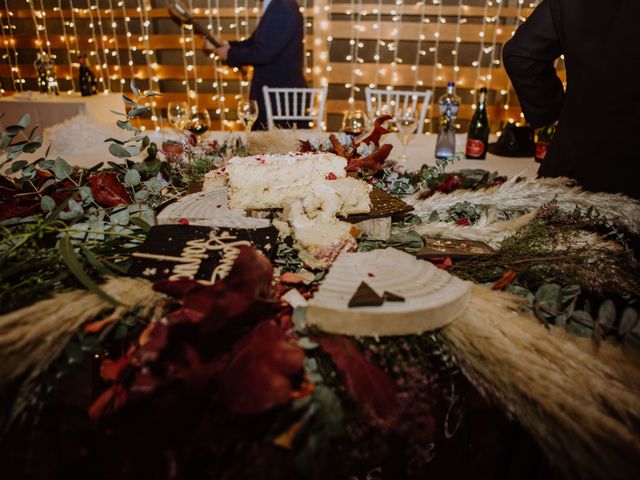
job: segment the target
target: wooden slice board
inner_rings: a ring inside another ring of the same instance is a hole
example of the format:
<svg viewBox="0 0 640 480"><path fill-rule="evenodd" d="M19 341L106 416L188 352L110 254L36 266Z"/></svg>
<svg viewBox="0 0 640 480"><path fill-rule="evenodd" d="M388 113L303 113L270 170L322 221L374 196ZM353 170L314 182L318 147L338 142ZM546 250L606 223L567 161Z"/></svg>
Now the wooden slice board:
<svg viewBox="0 0 640 480"><path fill-rule="evenodd" d="M243 210L232 210L228 208L227 187L221 187L208 192L200 192L184 196L180 200L169 205L158 214L157 218L158 224L176 224L180 218L187 219L190 223L217 227L242 228L260 228L270 226L270 220L248 217Z"/></svg>
<svg viewBox="0 0 640 480"><path fill-rule="evenodd" d="M416 334L442 327L461 315L467 307L471 297L471 283L459 279L427 262L417 259L413 256L392 248L360 253L343 253L337 258L315 296L308 302L307 319L308 324L326 332L358 336L382 336ZM387 291L405 298L405 302L386 302L381 306L349 308L347 304L363 280L380 295Z"/></svg>

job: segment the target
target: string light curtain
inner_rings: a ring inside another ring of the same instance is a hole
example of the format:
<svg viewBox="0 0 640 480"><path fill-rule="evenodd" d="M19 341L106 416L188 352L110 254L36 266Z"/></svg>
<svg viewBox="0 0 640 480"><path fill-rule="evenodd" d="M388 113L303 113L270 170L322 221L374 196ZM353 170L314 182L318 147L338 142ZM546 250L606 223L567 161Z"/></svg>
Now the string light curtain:
<svg viewBox="0 0 640 480"><path fill-rule="evenodd" d="M352 108L362 108L359 92L361 86L421 90L425 88L440 89L449 81L455 81L461 89L469 88L473 96L482 84L492 89L499 114L491 116L493 121L521 115L519 108L511 106L513 91L500 64L500 46L532 10L538 2L520 0L298 0L305 27L304 71L314 86L344 87L330 89L332 100L328 105L330 128L337 128L336 116L341 115L346 102ZM6 0L2 24L4 48L2 52L3 74L16 90L24 85L24 71L34 78L31 65L22 65L19 49L25 48L44 53L58 53L61 76L71 81L70 91L76 87L77 59L80 47L87 48L103 91L122 90L129 77L147 81L145 87L160 90L160 80L180 80L191 103L205 97L221 127L237 128L235 121L229 122L229 95L238 98L247 94L248 79L241 79L239 73L212 57L203 62L196 53L202 47L190 28L180 33L181 45L167 41L168 15L165 2L146 0L25 0L10 5L20 20L29 19L33 29L21 31L17 41L22 42L25 34L33 37L33 44L17 48L12 37L15 25ZM206 16L208 29L223 39L242 39L248 37L262 14L262 0L182 0L198 19ZM156 50L181 52L184 69L157 63ZM155 111L143 124L157 126L162 120L155 109L156 104L164 106L168 99L148 99ZM475 99L461 110L461 119L467 120ZM169 82L162 87L175 94L177 89ZM429 117L437 116L432 103ZM307 43L307 32L314 38Z"/></svg>
<svg viewBox="0 0 640 480"><path fill-rule="evenodd" d="M22 77L19 65L19 55L15 47L15 40L13 36L13 30L15 27L11 22L12 13L8 9L6 2L5 4L5 15L0 14L0 20L6 17L6 26L4 22L0 22L0 28L2 31L3 43L5 47L6 54L6 58L9 64L11 81L12 86L14 90L22 92L25 81ZM9 35L8 40L5 31L6 30ZM3 88L2 94L5 93Z"/></svg>

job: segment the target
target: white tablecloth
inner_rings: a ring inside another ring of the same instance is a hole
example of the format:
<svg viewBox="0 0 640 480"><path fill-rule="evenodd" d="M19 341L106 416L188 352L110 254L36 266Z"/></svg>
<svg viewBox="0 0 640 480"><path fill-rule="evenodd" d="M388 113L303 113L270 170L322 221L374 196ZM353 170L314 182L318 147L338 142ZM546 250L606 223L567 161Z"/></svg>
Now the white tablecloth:
<svg viewBox="0 0 640 480"><path fill-rule="evenodd" d="M89 167L99 162L120 161L108 152L108 143L104 143L104 139L111 137L126 139L127 135L123 135L123 131L113 125L117 117L107 111L110 116L108 124L94 122L85 117L76 117L49 129L44 133L45 147L52 142L50 157L60 156L73 165ZM539 165L531 158L522 158L500 157L489 153L486 160L464 160L456 162L446 168L446 171L470 168L479 168L500 173L509 177L520 175L530 177L535 176ZM407 156L406 169L411 170L418 170L423 164L434 165L436 134L420 134L413 137L407 148ZM171 129L164 129L158 132L147 132L151 139L160 146L164 139L176 139L179 133ZM389 134L383 137L382 142L395 145L390 158L395 159L399 158L402 151L400 143L396 134ZM221 142L231 134L230 132L214 131L203 135L203 141L211 141L215 139ZM319 133L307 130L299 130L296 136L302 140L320 136L328 138L329 133ZM457 151L464 151L466 140L466 134L461 134L456 137ZM26 159L35 158L44 153L43 150L31 156L21 157ZM233 133L233 135L244 135L244 133Z"/></svg>
<svg viewBox="0 0 640 480"><path fill-rule="evenodd" d="M58 124L78 115L82 115L97 123L114 123L114 117L110 110L123 111L122 100L120 94L100 94L86 97L82 97L79 93L70 94L62 93L58 96L41 94L33 90L22 93L0 98L0 111L6 115L0 120L0 126L4 127L17 123L24 114L29 113L31 117L32 125L38 124L43 129Z"/></svg>

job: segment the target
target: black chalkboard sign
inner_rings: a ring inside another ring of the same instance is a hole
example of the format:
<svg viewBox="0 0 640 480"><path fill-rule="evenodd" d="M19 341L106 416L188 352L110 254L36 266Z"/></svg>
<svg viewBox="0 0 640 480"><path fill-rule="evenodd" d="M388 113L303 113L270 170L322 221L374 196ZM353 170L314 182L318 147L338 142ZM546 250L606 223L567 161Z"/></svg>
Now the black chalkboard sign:
<svg viewBox="0 0 640 480"><path fill-rule="evenodd" d="M152 281L164 279L174 280L183 279L194 279L206 284L212 284L227 275L239 253L238 247L242 245L251 245L263 252L272 261L276 251L278 231L273 227L250 229L218 228L184 225L159 225L151 228L146 239L138 251L132 254L133 261L129 271L129 275L142 277Z"/></svg>

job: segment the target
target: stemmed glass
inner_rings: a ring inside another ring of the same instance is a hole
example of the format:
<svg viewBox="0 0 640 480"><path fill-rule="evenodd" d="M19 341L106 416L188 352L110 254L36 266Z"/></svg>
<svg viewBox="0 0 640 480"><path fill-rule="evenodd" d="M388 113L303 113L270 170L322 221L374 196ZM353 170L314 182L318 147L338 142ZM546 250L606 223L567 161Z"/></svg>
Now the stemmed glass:
<svg viewBox="0 0 640 480"><path fill-rule="evenodd" d="M412 134L417 130L418 122L416 111L412 109L403 110L396 110L395 122L402 146L402 153L399 160L403 162L407 161L406 149L411 139Z"/></svg>
<svg viewBox="0 0 640 480"><path fill-rule="evenodd" d="M242 99L238 101L237 108L237 114L238 118L243 124L247 133L248 134L252 129L253 125L257 119L258 115L258 106L256 100L246 100Z"/></svg>
<svg viewBox="0 0 640 480"><path fill-rule="evenodd" d="M210 116L206 108L195 106L191 106L190 112L186 127L190 132L198 136L200 136L206 132L210 128L211 124Z"/></svg>
<svg viewBox="0 0 640 480"><path fill-rule="evenodd" d="M189 108L187 102L181 101L183 102L169 102L167 108L167 117L169 122L172 126L178 130L183 131L187 123L189 116Z"/></svg>
<svg viewBox="0 0 640 480"><path fill-rule="evenodd" d="M342 131L352 137L357 137L366 131L368 124L368 120L367 115L363 111L359 110L353 110L345 113L344 116L342 126Z"/></svg>

